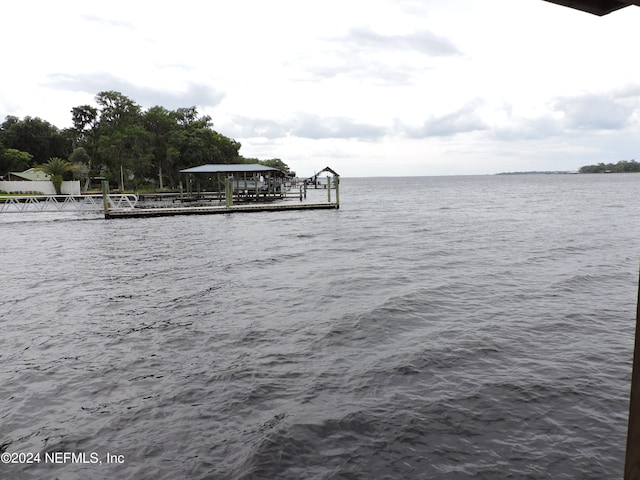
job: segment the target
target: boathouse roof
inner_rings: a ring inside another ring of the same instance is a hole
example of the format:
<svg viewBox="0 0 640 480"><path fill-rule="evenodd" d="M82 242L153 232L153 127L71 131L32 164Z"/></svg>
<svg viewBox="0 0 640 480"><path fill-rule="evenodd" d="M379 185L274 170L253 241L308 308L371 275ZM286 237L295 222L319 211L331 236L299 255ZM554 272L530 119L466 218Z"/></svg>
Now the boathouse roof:
<svg viewBox="0 0 640 480"><path fill-rule="evenodd" d="M180 170L180 173L191 174L197 174L202 173L206 174L215 173L224 173L228 174L233 173L253 173L276 172L280 173L281 175L285 175L285 173L278 169L259 164L207 164Z"/></svg>
<svg viewBox="0 0 640 480"><path fill-rule="evenodd" d="M640 1L600 0L546 0L546 1L591 13L600 16L608 14L616 10L632 5L640 6Z"/></svg>

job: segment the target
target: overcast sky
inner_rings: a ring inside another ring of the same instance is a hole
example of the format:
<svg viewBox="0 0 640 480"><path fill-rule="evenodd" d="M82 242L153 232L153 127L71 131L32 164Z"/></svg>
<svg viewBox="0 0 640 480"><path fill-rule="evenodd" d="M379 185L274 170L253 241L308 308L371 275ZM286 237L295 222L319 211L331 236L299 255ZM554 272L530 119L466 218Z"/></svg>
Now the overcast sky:
<svg viewBox="0 0 640 480"><path fill-rule="evenodd" d="M241 154L247 157L280 158L301 175L309 175L328 165L345 176L492 174L505 171L574 170L585 164L640 159L640 7L631 6L601 18L540 0L288 0L74 1L27 0L3 4L0 37L3 67L0 76L0 116L39 117L61 128L71 127L71 108L94 103L97 92L115 89L146 108L158 105L171 109L196 105L200 113L211 116L216 130L241 142Z"/></svg>

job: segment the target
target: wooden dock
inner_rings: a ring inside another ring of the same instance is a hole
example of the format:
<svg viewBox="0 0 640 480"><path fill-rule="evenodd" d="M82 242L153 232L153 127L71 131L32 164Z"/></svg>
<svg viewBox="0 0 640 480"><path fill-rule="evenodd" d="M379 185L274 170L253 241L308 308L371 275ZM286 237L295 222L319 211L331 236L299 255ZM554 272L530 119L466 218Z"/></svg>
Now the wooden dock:
<svg viewBox="0 0 640 480"><path fill-rule="evenodd" d="M339 209L339 203L321 202L323 203L300 202L302 203L269 203L251 204L224 206L195 206L173 207L141 208L113 209L108 209L105 213L105 219L128 218L186 215L225 214L244 212L256 212L298 210L331 209Z"/></svg>

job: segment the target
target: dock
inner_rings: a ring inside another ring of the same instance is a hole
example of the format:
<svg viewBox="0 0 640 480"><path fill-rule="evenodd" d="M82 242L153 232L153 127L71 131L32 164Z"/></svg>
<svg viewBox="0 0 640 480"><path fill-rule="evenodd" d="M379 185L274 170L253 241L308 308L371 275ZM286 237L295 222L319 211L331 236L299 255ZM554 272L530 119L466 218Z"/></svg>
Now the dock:
<svg viewBox="0 0 640 480"><path fill-rule="evenodd" d="M300 210L335 209L340 208L338 203L323 202L319 203L304 202L306 203L271 203L222 206L194 206L172 207L142 208L108 209L105 213L105 219L130 218L157 217L167 216L186 215L227 214L245 212L266 212Z"/></svg>
<svg viewBox="0 0 640 480"><path fill-rule="evenodd" d="M226 165L209 164L180 171L191 176L198 174L212 175L204 180L214 182L213 189L209 191L202 191L199 187L195 193L189 189L185 197L181 187L179 197L172 197L161 194L150 194L152 202L160 200L164 205L152 206L147 205L146 198L134 207L126 208L114 207L108 198L108 181L102 180L105 219L152 217L187 215L227 214L245 212L267 212L301 210L339 209L339 175L332 170L334 177L327 176L326 193L326 201L307 201L307 181L300 185L298 193L294 195L285 183L286 175L277 169L257 164ZM173 203L180 200L181 206L165 205L168 199ZM293 196L299 197L300 202L286 200ZM193 179L188 178L186 182L188 186L193 184ZM314 185L317 189L318 183L316 177ZM220 202L216 206L208 202ZM332 202L332 189L335 195Z"/></svg>

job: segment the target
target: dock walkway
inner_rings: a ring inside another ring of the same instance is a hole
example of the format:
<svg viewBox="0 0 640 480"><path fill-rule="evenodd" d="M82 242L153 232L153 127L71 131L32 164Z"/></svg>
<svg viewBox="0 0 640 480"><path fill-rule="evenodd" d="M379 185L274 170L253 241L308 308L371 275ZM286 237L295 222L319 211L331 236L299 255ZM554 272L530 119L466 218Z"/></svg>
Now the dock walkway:
<svg viewBox="0 0 640 480"><path fill-rule="evenodd" d="M105 219L170 216L183 215L224 214L243 212L255 212L276 211L299 210L326 209L338 209L340 204L327 202L317 203L307 202L305 203L275 203L249 204L226 206L195 206L173 207L141 208L115 209L109 209L105 214Z"/></svg>

